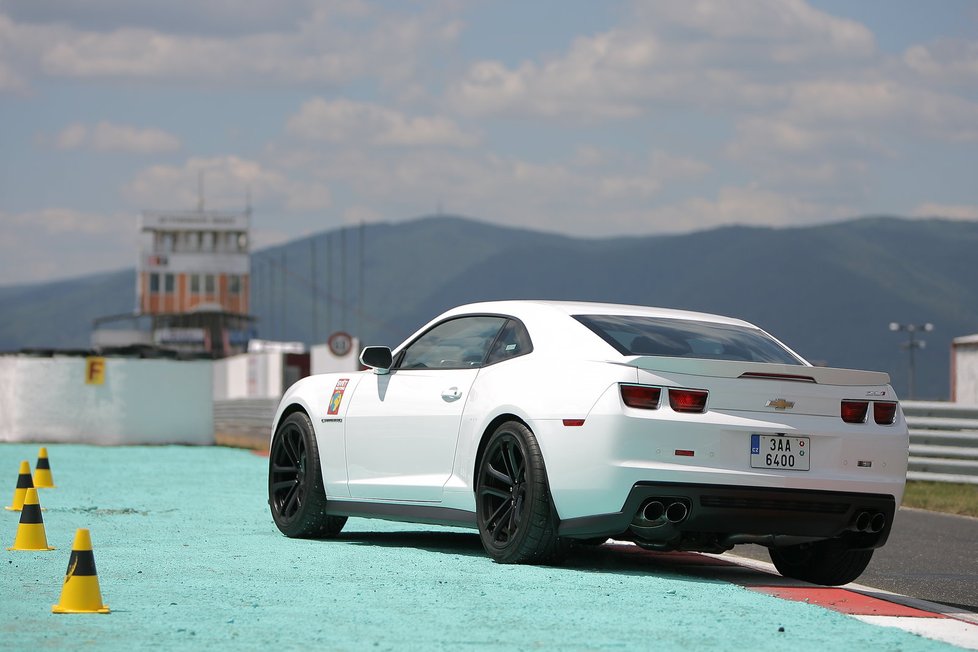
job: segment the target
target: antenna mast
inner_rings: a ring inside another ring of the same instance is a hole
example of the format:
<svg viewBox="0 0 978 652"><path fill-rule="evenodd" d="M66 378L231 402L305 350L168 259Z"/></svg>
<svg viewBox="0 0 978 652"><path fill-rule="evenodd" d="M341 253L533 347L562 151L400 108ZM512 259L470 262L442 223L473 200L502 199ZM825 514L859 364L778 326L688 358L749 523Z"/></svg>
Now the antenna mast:
<svg viewBox="0 0 978 652"><path fill-rule="evenodd" d="M204 212L204 171L199 169L198 174L198 204L197 209L200 213Z"/></svg>

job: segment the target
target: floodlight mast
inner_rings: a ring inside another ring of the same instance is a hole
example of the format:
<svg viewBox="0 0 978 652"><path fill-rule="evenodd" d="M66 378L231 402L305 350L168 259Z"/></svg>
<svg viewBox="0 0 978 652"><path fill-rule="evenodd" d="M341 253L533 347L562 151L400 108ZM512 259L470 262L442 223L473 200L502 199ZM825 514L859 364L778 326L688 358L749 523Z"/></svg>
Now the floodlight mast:
<svg viewBox="0 0 978 652"><path fill-rule="evenodd" d="M908 399L915 399L915 349L926 349L926 341L916 339L915 335L918 331L927 332L933 331L934 327L932 323L919 324L904 324L892 321L889 325L889 330L894 332L901 331L906 331L909 338L907 342L901 343L900 347L909 350L909 360Z"/></svg>

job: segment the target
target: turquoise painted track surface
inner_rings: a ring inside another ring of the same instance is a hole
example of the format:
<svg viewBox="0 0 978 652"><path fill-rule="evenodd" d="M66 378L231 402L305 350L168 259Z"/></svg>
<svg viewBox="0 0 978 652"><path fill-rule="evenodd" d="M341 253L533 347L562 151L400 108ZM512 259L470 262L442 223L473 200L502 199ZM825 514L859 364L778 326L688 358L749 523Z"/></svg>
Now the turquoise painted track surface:
<svg viewBox="0 0 978 652"><path fill-rule="evenodd" d="M956 648L896 629L879 627L815 606L766 596L704 573L668 564L668 556L637 554L633 545L578 549L562 567L505 566L489 561L473 531L352 518L338 540L288 540L274 527L266 503L267 460L248 451L220 448L160 447L101 447L53 445L48 447L56 488L39 491L48 543L58 549L50 552L7 551L15 537L20 515L1 512L0 647L5 650L83 649L128 651L135 648L233 650L457 650L799 650L850 649L899 650L951 650ZM76 528L90 528L101 593L111 614L53 615L50 607L58 601ZM0 445L0 499L9 505L21 459L36 463L38 445Z"/></svg>

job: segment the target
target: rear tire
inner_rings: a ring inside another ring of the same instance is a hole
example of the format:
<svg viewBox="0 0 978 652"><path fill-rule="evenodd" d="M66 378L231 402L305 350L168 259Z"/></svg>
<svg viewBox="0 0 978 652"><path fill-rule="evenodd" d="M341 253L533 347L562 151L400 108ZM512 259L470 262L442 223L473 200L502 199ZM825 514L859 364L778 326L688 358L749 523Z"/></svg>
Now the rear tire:
<svg viewBox="0 0 978 652"><path fill-rule="evenodd" d="M558 521L552 503L542 454L532 431L522 423L511 421L500 425L489 439L477 473L476 500L477 521L481 540L488 555L497 563L551 563L560 561L568 545L557 536Z"/></svg>
<svg viewBox="0 0 978 652"><path fill-rule="evenodd" d="M329 538L339 534L346 522L347 518L327 515L327 500L320 467L318 447L311 421L304 412L295 412L282 421L273 438L270 450L268 487L269 503L274 522L281 532L292 538Z"/></svg>
<svg viewBox="0 0 978 652"><path fill-rule="evenodd" d="M835 586L849 583L858 578L867 567L873 555L873 549L851 549L839 540L827 540L793 546L771 547L769 553L774 565L783 576L828 586Z"/></svg>

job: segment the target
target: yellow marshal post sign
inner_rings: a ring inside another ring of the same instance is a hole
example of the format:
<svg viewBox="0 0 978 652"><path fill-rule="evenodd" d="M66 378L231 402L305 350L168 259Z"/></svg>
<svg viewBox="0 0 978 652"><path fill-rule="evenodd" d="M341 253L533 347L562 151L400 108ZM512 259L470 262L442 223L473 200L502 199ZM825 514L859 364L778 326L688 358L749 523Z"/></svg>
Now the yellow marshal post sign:
<svg viewBox="0 0 978 652"><path fill-rule="evenodd" d="M89 385L104 385L105 379L105 358L101 357L86 357L85 383Z"/></svg>

